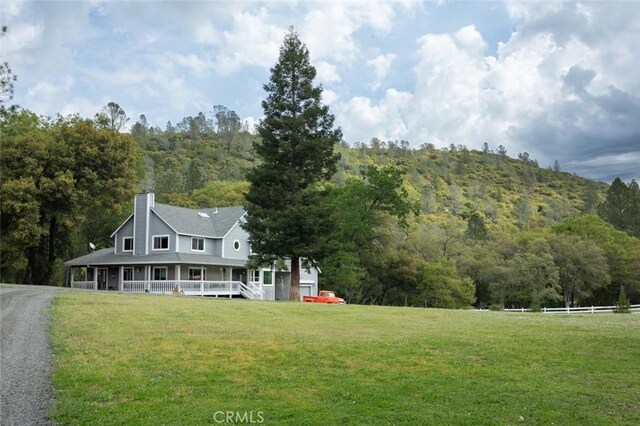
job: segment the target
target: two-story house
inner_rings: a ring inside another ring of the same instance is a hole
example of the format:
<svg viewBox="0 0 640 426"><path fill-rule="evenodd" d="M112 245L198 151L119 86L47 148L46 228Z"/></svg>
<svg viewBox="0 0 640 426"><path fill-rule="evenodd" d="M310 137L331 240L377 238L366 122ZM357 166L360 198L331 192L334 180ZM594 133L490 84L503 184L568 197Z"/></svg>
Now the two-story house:
<svg viewBox="0 0 640 426"><path fill-rule="evenodd" d="M127 292L172 293L177 287L187 295L226 297L240 296L250 299L275 300L287 300L289 294L290 272L265 268L254 270L247 269L247 263L250 253L249 234L240 227L245 213L243 207L192 209L155 203L154 193L144 192L135 197L133 213L111 234L115 247L98 250L64 263L68 272L66 285L75 288ZM301 295L317 295L318 271L313 268L309 270L302 268L300 272L301 281L300 290Z"/></svg>

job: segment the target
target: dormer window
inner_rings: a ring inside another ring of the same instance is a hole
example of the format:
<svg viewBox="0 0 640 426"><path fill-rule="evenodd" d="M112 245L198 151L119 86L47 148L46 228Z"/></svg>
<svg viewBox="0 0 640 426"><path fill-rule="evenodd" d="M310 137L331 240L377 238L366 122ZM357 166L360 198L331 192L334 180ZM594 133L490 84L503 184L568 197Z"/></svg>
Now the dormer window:
<svg viewBox="0 0 640 426"><path fill-rule="evenodd" d="M123 252L132 252L133 250L133 237L124 237L123 240Z"/></svg>
<svg viewBox="0 0 640 426"><path fill-rule="evenodd" d="M192 245L191 250L194 251L203 252L204 250L204 238L200 238L192 237L192 241L191 239Z"/></svg>
<svg viewBox="0 0 640 426"><path fill-rule="evenodd" d="M169 248L169 236L167 235L161 235L159 236L153 236L153 250L168 250Z"/></svg>

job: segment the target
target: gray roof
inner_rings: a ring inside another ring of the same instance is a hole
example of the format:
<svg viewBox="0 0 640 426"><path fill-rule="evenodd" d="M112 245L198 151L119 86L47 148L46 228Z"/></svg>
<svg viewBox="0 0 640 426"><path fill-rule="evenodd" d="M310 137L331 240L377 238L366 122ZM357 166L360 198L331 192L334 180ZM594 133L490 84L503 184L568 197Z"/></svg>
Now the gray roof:
<svg viewBox="0 0 640 426"><path fill-rule="evenodd" d="M113 248L105 248L83 256L64 262L65 266L83 266L106 265L133 265L156 264L184 264L207 265L233 266L244 267L247 261L236 259L224 259L218 256L202 254L184 253L154 253L149 255L139 256L135 256L131 254L115 254Z"/></svg>
<svg viewBox="0 0 640 426"><path fill-rule="evenodd" d="M157 203L151 209L170 226L180 234L193 235L217 238L223 238L233 226L238 222L245 212L243 206L199 209L193 209L173 206ZM202 217L198 212L204 213L210 217Z"/></svg>

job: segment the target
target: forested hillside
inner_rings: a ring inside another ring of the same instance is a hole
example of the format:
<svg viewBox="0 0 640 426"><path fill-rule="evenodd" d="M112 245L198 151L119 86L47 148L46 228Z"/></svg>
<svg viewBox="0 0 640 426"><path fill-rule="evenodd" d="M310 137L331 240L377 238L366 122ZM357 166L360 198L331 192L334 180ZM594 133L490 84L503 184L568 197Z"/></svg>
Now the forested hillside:
<svg viewBox="0 0 640 426"><path fill-rule="evenodd" d="M463 144L442 149L427 144L412 150L407 141L381 141L373 138L369 143L338 147L341 159L330 189L329 206L337 229L328 238L320 260L315 258L323 272L323 287L332 288L352 302L443 307L482 306L553 306L616 302L621 286L637 301L640 288L640 244L629 227L629 233L618 231L597 215L605 204L609 186L561 171L557 163L551 168L540 167L527 153L508 153L506 147L485 145L482 151L468 150ZM188 117L174 127L169 123L166 130L151 129L138 122L132 132L140 147L145 169L144 188L155 191L160 200L186 206L220 206L243 203L241 193L249 187L242 177L256 162L251 148L256 136L243 129L238 119L232 126L223 118L208 120L202 112L196 118Z"/></svg>
<svg viewBox="0 0 640 426"><path fill-rule="evenodd" d="M462 144L439 149L427 144L412 150L407 141L382 141L375 139L351 147L344 143L337 148L341 158L330 185L326 187L328 204L323 214L331 215L333 226L315 260L322 270L322 287L333 289L353 303L365 303L439 307L490 306L553 306L615 303L622 288L635 304L640 300L640 241L638 237L638 183L606 185L563 172L559 167L542 168L526 153L510 153L505 147L486 144L482 151L469 150ZM3 280L18 281L30 276L20 248L34 235L42 237L39 247L49 248L47 223L14 242L17 222L11 218L42 192L41 215L61 200L48 201L36 180L27 200L17 192L25 179L10 182L11 156L30 158L35 151L22 151L25 136L11 136L22 126L48 143L57 155L90 155L94 162L100 155L92 147L86 154L62 150L63 129L86 133L112 141L102 149L116 149L124 162L119 168L107 161L112 171L127 170L115 186L125 199L113 199L112 192L91 192L98 200L89 201L85 193L73 194L74 203L60 220L68 234L63 240L56 236L53 277L61 277L61 260L87 252L87 241L102 247L110 246L109 234L129 212L132 192L144 189L155 191L158 201L191 207L244 204L243 194L249 189L244 175L257 164L252 145L256 138L234 112L218 105L209 116L203 112L161 129L149 125L143 115L131 127L131 135L120 137L104 114L93 121L66 119L39 122L27 113L3 113ZM121 139L128 139L136 154L131 158ZM45 153L32 161L51 161ZM45 164L55 178L64 176ZM67 173L87 173L87 169L73 170ZM5 253L16 255L5 262ZM621 195L624 207L616 204ZM116 208L96 207L111 204Z"/></svg>

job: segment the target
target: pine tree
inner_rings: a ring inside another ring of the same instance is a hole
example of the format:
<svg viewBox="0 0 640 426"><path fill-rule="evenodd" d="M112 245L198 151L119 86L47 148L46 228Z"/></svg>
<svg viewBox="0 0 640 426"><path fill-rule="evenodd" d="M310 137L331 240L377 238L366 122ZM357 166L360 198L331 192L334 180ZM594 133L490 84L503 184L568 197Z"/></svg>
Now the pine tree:
<svg viewBox="0 0 640 426"><path fill-rule="evenodd" d="M605 201L600 205L599 212L600 216L619 230L625 230L626 226L626 216L629 199L629 192L628 188L622 180L617 177L608 189Z"/></svg>
<svg viewBox="0 0 640 426"><path fill-rule="evenodd" d="M629 198L626 213L626 224L627 232L636 237L640 238L640 187L636 181L632 180L628 188L628 192Z"/></svg>
<svg viewBox="0 0 640 426"><path fill-rule="evenodd" d="M484 221L482 217L479 213L475 212L468 218L467 228L465 232L465 237L471 240L476 241L483 241L488 239L488 233L486 229Z"/></svg>
<svg viewBox="0 0 640 426"><path fill-rule="evenodd" d="M335 145L341 141L341 129L333 129L334 117L321 101L322 87L312 84L317 72L311 64L307 48L299 39L297 34L292 28L285 37L277 63L271 70L270 80L264 87L268 97L262 102L265 117L257 128L262 140L253 144L255 151L262 163L247 174L251 185L246 197L247 216L243 227L250 235L250 241L253 253L252 262L260 264L271 263L278 259L291 259L290 300L299 300L299 267L301 258L311 261L319 249L321 238L329 233L330 225L323 211L325 193L321 188L321 183L329 179L335 172L339 156L333 152Z"/></svg>

